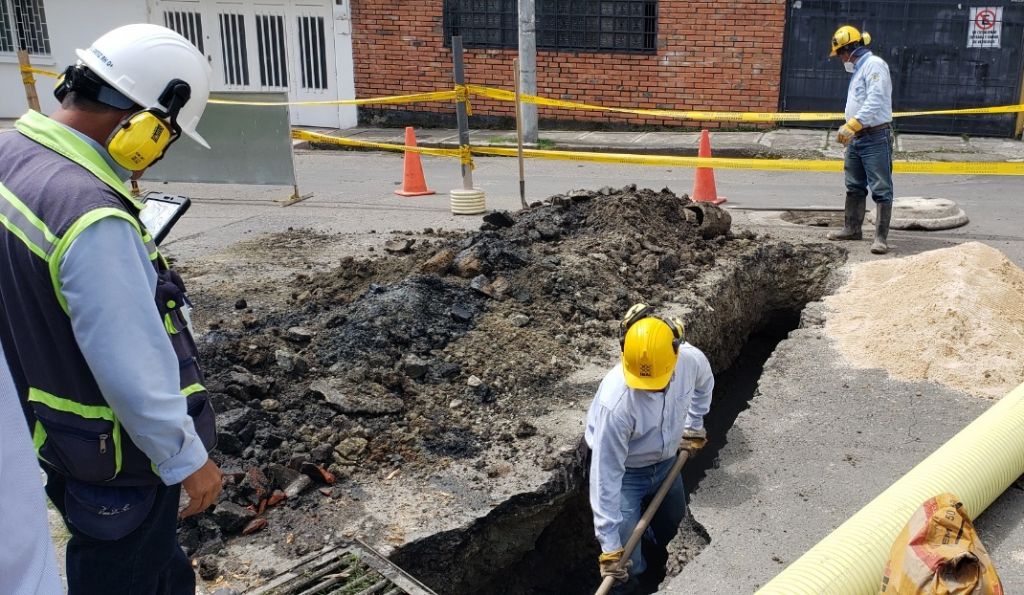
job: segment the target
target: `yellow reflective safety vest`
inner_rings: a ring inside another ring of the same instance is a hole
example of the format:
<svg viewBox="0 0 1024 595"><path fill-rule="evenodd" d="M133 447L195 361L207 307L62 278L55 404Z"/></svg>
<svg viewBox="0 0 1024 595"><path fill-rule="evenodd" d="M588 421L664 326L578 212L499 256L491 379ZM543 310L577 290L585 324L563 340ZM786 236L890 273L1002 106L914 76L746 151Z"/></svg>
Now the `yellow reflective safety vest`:
<svg viewBox="0 0 1024 595"><path fill-rule="evenodd" d="M182 281L167 265L138 216L141 207L92 146L60 124L32 110L16 122L16 130L0 134L0 339L31 430L38 457L57 472L84 482L111 485L148 485L160 482L154 465L131 440L104 398L75 339L59 279L59 263L76 237L92 224L109 216L128 220L146 245L158 277L155 301L179 361L182 394L198 434L208 451L215 443L214 416L198 362L197 351L182 308L188 301Z"/></svg>

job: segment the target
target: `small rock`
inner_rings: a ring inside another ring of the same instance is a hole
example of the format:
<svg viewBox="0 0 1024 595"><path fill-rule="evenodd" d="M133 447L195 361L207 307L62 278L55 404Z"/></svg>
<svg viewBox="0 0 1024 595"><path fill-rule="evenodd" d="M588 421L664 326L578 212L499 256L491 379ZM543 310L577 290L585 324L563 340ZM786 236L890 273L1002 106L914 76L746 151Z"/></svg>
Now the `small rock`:
<svg viewBox="0 0 1024 595"><path fill-rule="evenodd" d="M427 362L415 354L408 354L402 361L403 370L406 375L414 380L419 380L426 376L428 369Z"/></svg>
<svg viewBox="0 0 1024 595"><path fill-rule="evenodd" d="M198 574L202 579L207 581L214 580L219 575L219 568L216 557L209 555L198 558Z"/></svg>
<svg viewBox="0 0 1024 595"><path fill-rule="evenodd" d="M242 531L242 535L250 535L262 530L268 525L266 518L254 518Z"/></svg>
<svg viewBox="0 0 1024 595"><path fill-rule="evenodd" d="M277 364L283 371L288 372L295 370L295 360L294 355L287 351L279 349L275 351L275 360Z"/></svg>
<svg viewBox="0 0 1024 595"><path fill-rule="evenodd" d="M483 269L483 264L480 259L470 250L461 253L456 256L453 264L455 272L461 277L466 278L471 278L481 273Z"/></svg>
<svg viewBox="0 0 1024 595"><path fill-rule="evenodd" d="M409 252L413 245L415 244L416 240L412 238L402 238L400 239L393 239L386 242L384 246L385 251L396 254Z"/></svg>
<svg viewBox="0 0 1024 595"><path fill-rule="evenodd" d="M560 230L553 224L543 221L534 225L542 240L549 241L557 240L561 234Z"/></svg>
<svg viewBox="0 0 1024 595"><path fill-rule="evenodd" d="M507 211L494 211L489 213L483 217L483 221L492 225L498 228L504 228L514 226L515 221Z"/></svg>
<svg viewBox="0 0 1024 595"><path fill-rule="evenodd" d="M538 431L534 425L524 420L521 420L518 425L515 431L515 436L521 439L528 438L536 435Z"/></svg>
<svg viewBox="0 0 1024 595"><path fill-rule="evenodd" d="M420 265L421 272L442 275L449 271L455 259L455 251L451 249L443 249L427 260Z"/></svg>
<svg viewBox="0 0 1024 595"><path fill-rule="evenodd" d="M277 411L281 405L279 401L275 399L265 399L260 402L261 408L267 411Z"/></svg>
<svg viewBox="0 0 1024 595"><path fill-rule="evenodd" d="M248 306L247 301L243 298L238 298L240 299L236 300L235 305L234 304L235 309L242 310L247 308Z"/></svg>
<svg viewBox="0 0 1024 595"><path fill-rule="evenodd" d="M529 316L522 314L515 314L509 317L509 322L514 326L519 327L523 327L527 326L530 322Z"/></svg>
<svg viewBox="0 0 1024 595"><path fill-rule="evenodd" d="M308 476L300 473L292 482L286 486L284 492L287 498L292 499L297 497L312 485L312 479Z"/></svg>
<svg viewBox="0 0 1024 595"><path fill-rule="evenodd" d="M453 399L449 405L449 408L454 410L462 407L463 403L464 402L460 399Z"/></svg>
<svg viewBox="0 0 1024 595"><path fill-rule="evenodd" d="M450 313L453 319L458 322L470 322L473 317L471 310L465 306L460 304L455 304L451 306Z"/></svg>
<svg viewBox="0 0 1024 595"><path fill-rule="evenodd" d="M467 379L467 385L470 387L475 388L481 385L484 382L480 378L474 375L470 375Z"/></svg>
<svg viewBox="0 0 1024 595"><path fill-rule="evenodd" d="M228 501L217 504L212 517L219 528L226 533L233 533L241 529L256 515L253 511L232 502Z"/></svg>
<svg viewBox="0 0 1024 595"><path fill-rule="evenodd" d="M307 328L298 326L288 328L285 338L296 343L305 343L310 341L315 336L315 332Z"/></svg>
<svg viewBox="0 0 1024 595"><path fill-rule="evenodd" d="M344 440L334 447L334 451L345 461L355 461L366 448L369 442L366 439L358 437L351 437Z"/></svg>
<svg viewBox="0 0 1024 595"><path fill-rule="evenodd" d="M376 415L396 413L404 409L404 404L402 400L394 396L379 394L351 393L339 386L334 379L314 381L309 387L309 392L324 399L328 403L342 413L355 414L372 414Z"/></svg>
<svg viewBox="0 0 1024 595"><path fill-rule="evenodd" d="M470 288L489 297L493 297L494 293L489 280L485 275L478 275L471 280L470 284Z"/></svg>

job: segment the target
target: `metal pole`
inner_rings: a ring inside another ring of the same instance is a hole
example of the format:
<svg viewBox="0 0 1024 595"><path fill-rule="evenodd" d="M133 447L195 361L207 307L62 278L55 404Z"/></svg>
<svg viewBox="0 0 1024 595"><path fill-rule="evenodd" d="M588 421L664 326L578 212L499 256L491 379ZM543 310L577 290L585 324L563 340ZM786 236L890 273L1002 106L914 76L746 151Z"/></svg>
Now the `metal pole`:
<svg viewBox="0 0 1024 595"><path fill-rule="evenodd" d="M679 474L689 457L689 450L680 450L675 463L630 536L624 548L624 552L619 563L619 568L628 561L632 553L639 543L643 535L660 506L675 479ZM602 582L595 595L607 595L614 585L615 579L607 576Z"/></svg>
<svg viewBox="0 0 1024 595"><path fill-rule="evenodd" d="M27 100L30 109L37 111L41 111L41 109L33 75L31 72L21 72ZM20 67L27 68L31 66L27 50L18 50L17 54Z"/></svg>
<svg viewBox="0 0 1024 595"><path fill-rule="evenodd" d="M519 0L518 4L519 14L518 45L519 66L518 78L521 82L521 92L530 95L537 95L536 60L535 0ZM522 105L523 133L526 142L532 145L538 144L538 110L536 104L527 103Z"/></svg>
<svg viewBox="0 0 1024 595"><path fill-rule="evenodd" d="M527 208L527 204L525 198L525 174L524 169L523 146L522 111L520 81L518 76L515 77L515 100L517 140L518 165L519 169L519 188L522 208ZM518 59L513 60L513 68L517 75L519 70Z"/></svg>
<svg viewBox="0 0 1024 595"><path fill-rule="evenodd" d="M462 40L461 36L452 36L452 48L454 63L454 76L456 85L465 86L465 73ZM456 110L460 147L468 147L470 140L469 136L468 115L465 98L456 103ZM472 168L470 164L462 163L461 168L464 190L473 190Z"/></svg>

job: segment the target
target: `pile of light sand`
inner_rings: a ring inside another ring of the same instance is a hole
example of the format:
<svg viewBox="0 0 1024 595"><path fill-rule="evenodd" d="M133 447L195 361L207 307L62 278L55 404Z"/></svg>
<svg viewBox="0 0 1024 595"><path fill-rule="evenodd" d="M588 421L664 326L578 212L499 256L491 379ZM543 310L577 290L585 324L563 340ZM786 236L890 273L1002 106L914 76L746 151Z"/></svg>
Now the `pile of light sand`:
<svg viewBox="0 0 1024 595"><path fill-rule="evenodd" d="M825 328L837 341L840 353L857 367L883 368L896 378L907 380L931 380L984 398L1000 398L1024 381L1024 272L997 250L981 243L973 242L909 257L865 263L854 267L849 283L836 294L824 300L830 311Z"/></svg>

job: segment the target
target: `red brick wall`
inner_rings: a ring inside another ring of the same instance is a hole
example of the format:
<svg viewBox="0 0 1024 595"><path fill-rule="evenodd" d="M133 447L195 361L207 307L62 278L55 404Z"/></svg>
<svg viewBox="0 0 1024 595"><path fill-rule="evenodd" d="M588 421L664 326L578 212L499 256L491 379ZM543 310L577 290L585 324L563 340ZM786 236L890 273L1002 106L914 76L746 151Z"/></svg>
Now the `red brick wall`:
<svg viewBox="0 0 1024 595"><path fill-rule="evenodd" d="M538 93L543 96L620 107L737 111L777 111L785 11L785 0L736 0L732 2L659 0L658 45L657 54L623 54L537 51ZM352 0L356 97L393 95L451 88L453 78L451 52L443 43L442 0ZM467 82L511 89L514 84L512 65L516 50L466 49ZM599 122L621 126L698 126L690 121L540 107L541 120L576 121L576 125ZM474 99L473 115L510 117L513 113L512 104ZM420 104L395 108L405 110L453 112L451 105ZM705 123L710 127L738 127L736 123Z"/></svg>

